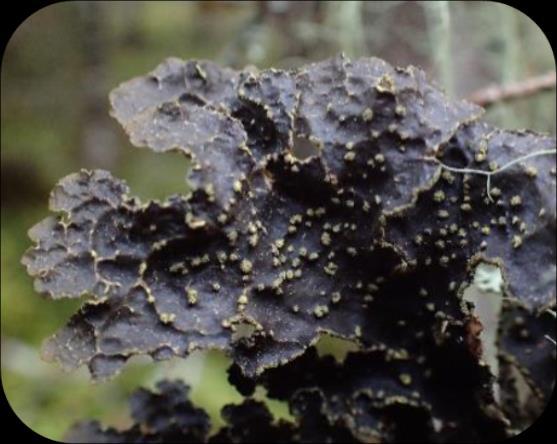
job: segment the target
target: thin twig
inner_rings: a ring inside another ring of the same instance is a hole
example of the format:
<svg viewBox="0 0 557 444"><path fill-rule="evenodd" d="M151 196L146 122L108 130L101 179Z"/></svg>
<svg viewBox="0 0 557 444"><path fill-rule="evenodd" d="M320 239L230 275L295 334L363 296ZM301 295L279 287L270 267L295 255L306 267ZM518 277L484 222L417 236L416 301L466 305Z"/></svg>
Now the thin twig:
<svg viewBox="0 0 557 444"><path fill-rule="evenodd" d="M496 103L510 100L528 97L547 90L556 88L556 73L553 71L545 74L510 83L506 85L492 85L472 93L468 98L468 100L484 107L488 107Z"/></svg>
<svg viewBox="0 0 557 444"><path fill-rule="evenodd" d="M557 154L557 149L553 149L549 150L542 150L533 152L515 159L492 171L488 171L469 168L459 168L448 166L435 157L427 156L423 160L432 161L438 164L443 168L449 171L462 174L470 174L483 175L487 177L486 188L488 198L492 203L493 200L490 194L490 186L491 176L501 172L509 168L515 164L526 160L530 158L545 155Z"/></svg>
<svg viewBox="0 0 557 444"><path fill-rule="evenodd" d="M545 311L547 312L555 318L557 317L557 313L555 311L548 308ZM544 337L555 345L557 345L557 342L550 336L546 334Z"/></svg>

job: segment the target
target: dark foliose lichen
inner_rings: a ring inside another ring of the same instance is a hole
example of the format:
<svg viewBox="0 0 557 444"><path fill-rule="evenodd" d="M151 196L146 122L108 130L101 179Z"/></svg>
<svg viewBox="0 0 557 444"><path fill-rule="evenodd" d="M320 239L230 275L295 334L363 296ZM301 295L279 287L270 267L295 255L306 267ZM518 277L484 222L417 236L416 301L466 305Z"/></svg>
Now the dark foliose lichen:
<svg viewBox="0 0 557 444"><path fill-rule="evenodd" d="M229 404L224 406L221 413L226 424L214 433L210 433L210 420L204 411L193 406L188 399L189 387L180 381L171 381L163 380L157 386L157 390L153 392L141 389L133 394L131 400L131 412L134 423L127 431L104 427L96 421L88 421L75 424L67 433L64 440L68 442L108 443L119 442L148 443L174 442L187 443L276 443L303 442L357 442L346 428L329 424L324 415L319 413L312 406L310 414L305 415L305 410L313 401L310 396L297 401L293 412L296 418L296 423L283 420L276 421L263 402L248 398L238 405Z"/></svg>
<svg viewBox="0 0 557 444"><path fill-rule="evenodd" d="M477 264L485 262L500 266L509 303L501 316L499 340L501 360L521 370L537 399L547 399L554 383L555 352L555 324L542 311L555 304L556 222L555 138L524 131L503 131L479 121L483 109L464 101L450 101L415 68L397 69L374 57L354 61L340 56L294 70L234 71L209 62L167 60L148 75L124 83L111 93L112 112L135 144L158 152L179 151L191 159L191 193L145 203L130 195L126 184L105 171L82 171L62 179L51 194L50 207L56 213L29 231L35 244L22 259L38 290L52 298L89 298L67 324L44 344L43 355L69 369L87 364L94 379L112 376L134 355L147 354L158 360L187 355L195 349L224 349L235 362L232 373L241 391L262 383L279 398L288 400L300 419L298 425L274 425L262 407L253 403L224 410L231 423L219 436L232 442L253 440L260 433L235 424L250 413L263 431L274 427L278 436L309 441L311 433L357 440L404 440L413 435L444 442L462 436L478 441L501 437L513 409L493 396L494 378L483 360L478 316L462 296ZM361 349L342 365L316 358L311 348L323 332L354 341ZM198 426L164 425L149 424L150 433L193 433L195 441L207 435ZM78 430L107 437L120 433L91 423ZM124 433L126 440L138 440L144 431L134 428ZM527 334L515 331L518 316Z"/></svg>
<svg viewBox="0 0 557 444"><path fill-rule="evenodd" d="M416 358L387 349L349 353L343 362L338 364L332 356L318 357L314 348L310 348L305 354L284 366L266 371L254 381L242 375L237 366L232 366L229 371L229 379L243 395L251 395L257 384L265 386L269 397L289 401L291 409L294 413L300 400L310 396L319 400L318 411L325 415L329 423L341 425L362 442L405 442L409 441L418 442L492 441L504 437L505 422L496 405L491 392L491 377L487 368L478 365L474 357L464 345L460 346L445 344L435 354L421 355Z"/></svg>

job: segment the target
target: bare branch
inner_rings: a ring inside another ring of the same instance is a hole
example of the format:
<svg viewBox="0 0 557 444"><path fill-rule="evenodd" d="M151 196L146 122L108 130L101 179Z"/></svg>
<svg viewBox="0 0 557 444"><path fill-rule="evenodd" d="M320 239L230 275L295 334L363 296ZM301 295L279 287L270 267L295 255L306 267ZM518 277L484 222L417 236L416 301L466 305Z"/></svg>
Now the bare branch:
<svg viewBox="0 0 557 444"><path fill-rule="evenodd" d="M545 74L529 78L524 80L511 83L503 86L499 85L492 85L472 93L468 98L468 100L484 107L487 107L499 102L528 97L547 90L554 89L556 85L556 73L553 71Z"/></svg>

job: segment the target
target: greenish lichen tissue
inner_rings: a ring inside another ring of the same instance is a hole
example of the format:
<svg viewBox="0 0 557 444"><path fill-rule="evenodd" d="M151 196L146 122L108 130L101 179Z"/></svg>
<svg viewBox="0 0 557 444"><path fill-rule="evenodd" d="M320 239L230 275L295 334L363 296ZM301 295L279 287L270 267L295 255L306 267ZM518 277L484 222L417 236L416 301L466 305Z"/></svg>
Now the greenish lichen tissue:
<svg viewBox="0 0 557 444"><path fill-rule="evenodd" d="M556 216L556 155L530 157L490 176L489 195L485 175L459 174L444 167L493 171L524 155L555 149L555 139L528 131L505 131L481 122L482 109L468 102L448 100L416 67L396 68L377 58L349 59L339 56L293 70L235 71L207 61L166 60L152 72L122 84L111 93L112 114L124 128L133 145L159 152L178 151L191 159L191 194L169 196L166 200L142 202L132 195L125 182L102 170L82 171L63 178L52 191L49 205L54 214L29 230L34 244L22 258L37 291L53 299L88 297L82 308L43 347L43 356L71 369L86 365L94 379L108 378L119 372L132 355L149 354L155 361L186 356L196 349L221 349L231 356L230 380L247 399L222 410L227 425L212 436L207 415L187 400L187 387L178 381L162 381L154 393L141 389L131 399L134 427L123 432L91 422L79 423L67 434L70 441L99 442L309 442L492 441L501 439L542 411L555 383L555 347L545 336L555 337L555 322L547 321L547 309L555 310ZM482 358L481 321L462 294L482 262L500 267L505 298L499 326L498 343L503 372L496 378ZM359 345L343 362L317 355L314 345L322 333L348 339ZM495 383L511 394L513 382L511 367L524 377L539 408L525 414L516 396L494 396ZM267 388L268 396L288 402L295 422L275 421L264 405L250 398L258 384Z"/></svg>

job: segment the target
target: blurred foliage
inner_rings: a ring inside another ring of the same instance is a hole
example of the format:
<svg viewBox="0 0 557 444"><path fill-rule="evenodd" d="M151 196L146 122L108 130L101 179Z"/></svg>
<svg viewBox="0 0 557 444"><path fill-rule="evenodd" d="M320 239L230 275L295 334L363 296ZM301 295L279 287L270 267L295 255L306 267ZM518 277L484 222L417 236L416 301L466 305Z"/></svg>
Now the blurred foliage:
<svg viewBox="0 0 557 444"><path fill-rule="evenodd" d="M19 261L29 243L25 231L47 214L48 192L60 177L82 168L105 168L128 181L134 193L146 200L188 190L184 179L188 161L177 155L158 156L150 151L132 148L117 124L108 115L108 93L118 83L149 71L167 56L209 59L236 67L252 64L262 68L273 66L289 68L343 51L352 57L376 55L396 65L420 65L455 97L463 97L490 84L504 84L556 69L555 60L545 36L531 20L511 7L491 2L301 2L269 1L265 2L70 2L51 5L30 16L12 36L2 60L1 85L1 172L2 176L1 261L2 384L13 409L28 426L46 436L59 440L70 424L79 418L97 418L116 425L127 426L126 397L137 385L151 385L162 376L183 378L193 385L192 400L208 410L217 425L222 422L218 413L223 404L240 401L240 396L227 382L225 373L229 360L220 353L196 354L186 360L157 363L137 361L111 382L93 385L83 370L68 375L39 359L39 345L79 306L80 301L47 301L33 292L32 284ZM494 106L487 111L487 120L504 127L524 127L555 134L555 90ZM321 344L319 350L341 356L347 347L342 341L328 340ZM270 403L277 416L288 416L285 406L275 401Z"/></svg>

